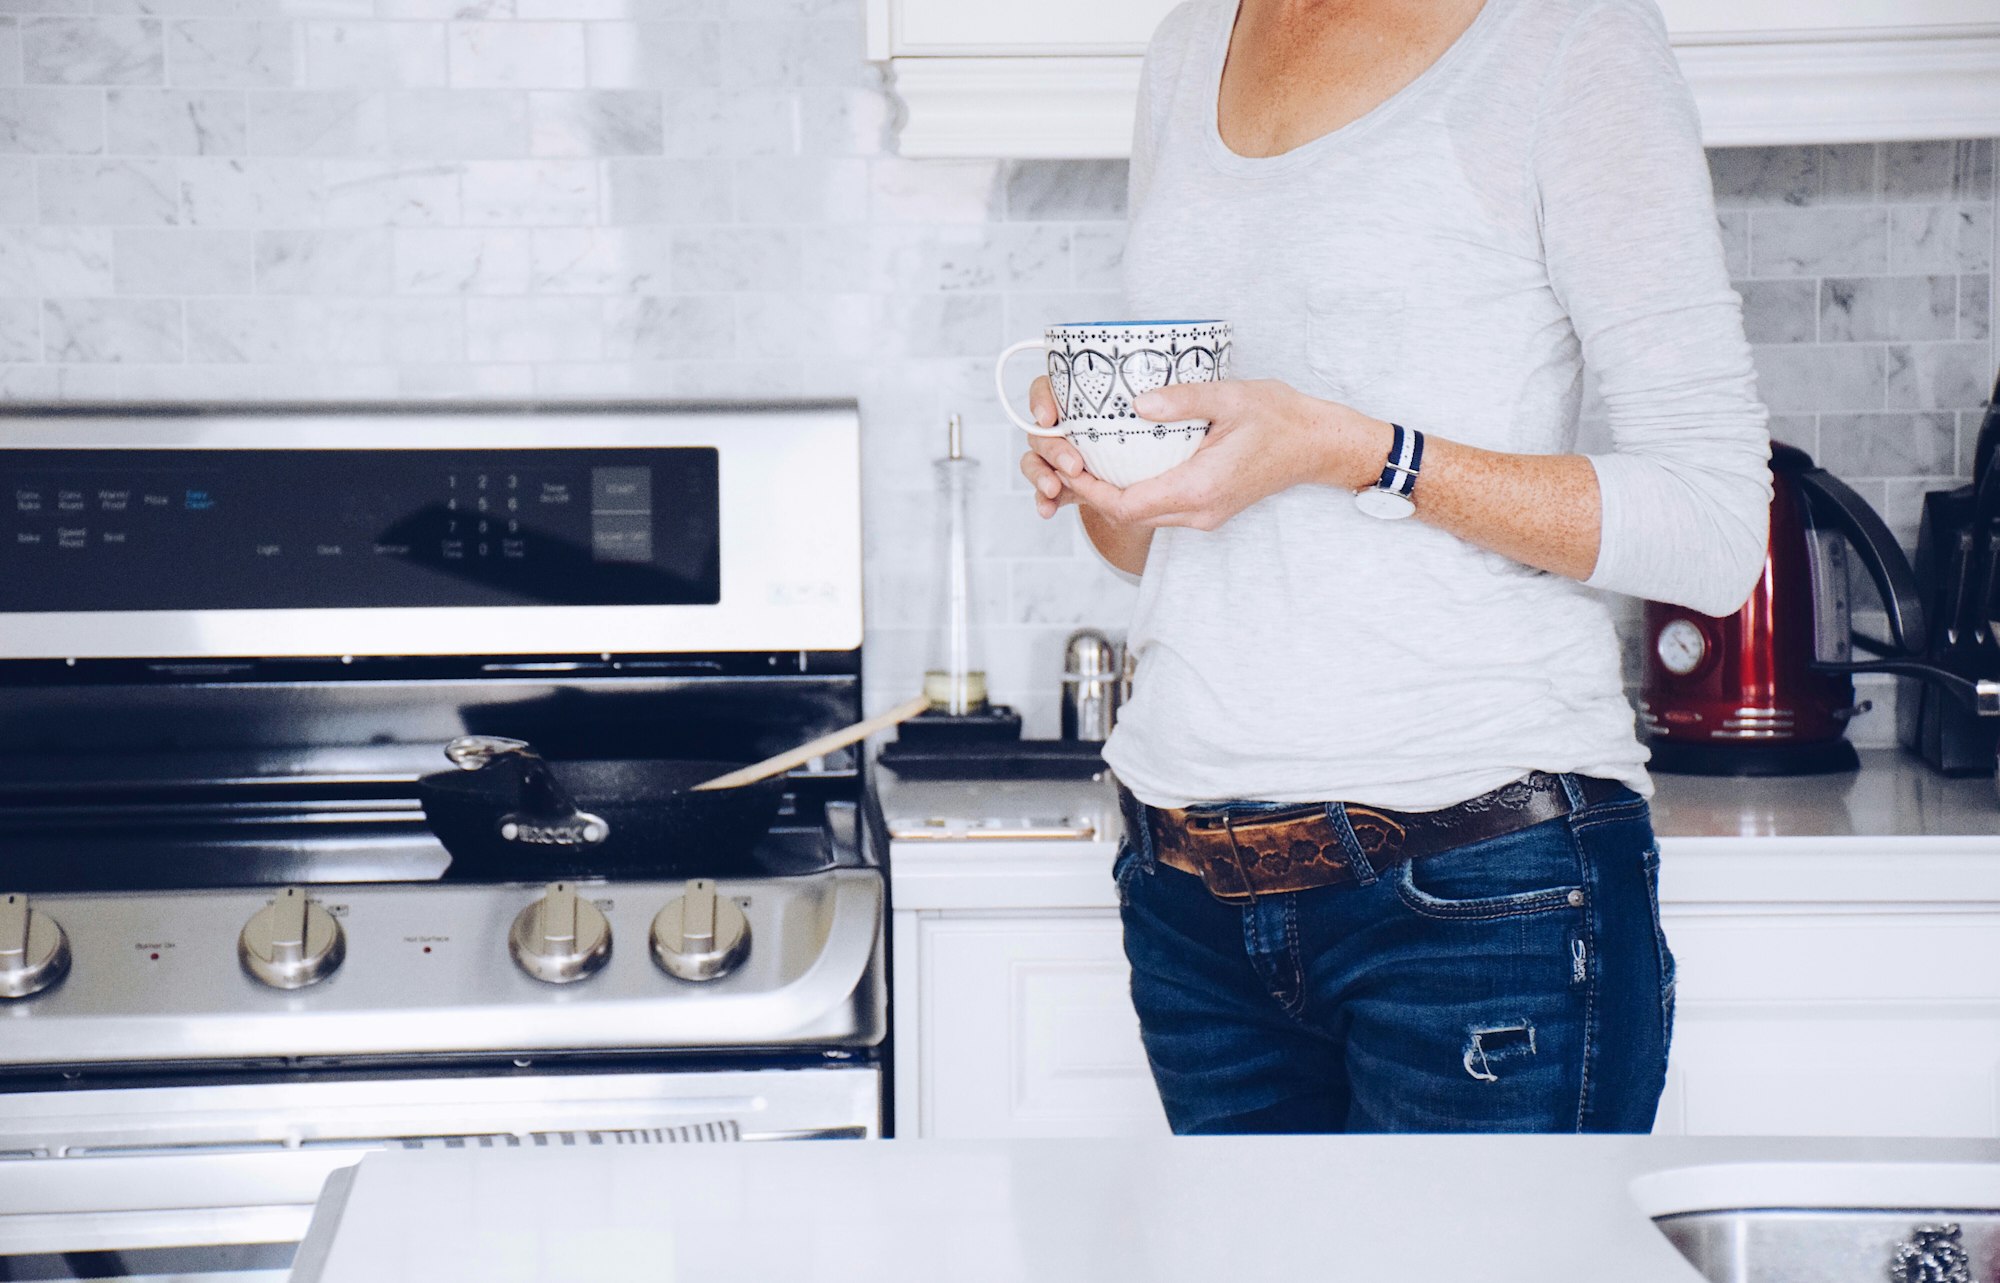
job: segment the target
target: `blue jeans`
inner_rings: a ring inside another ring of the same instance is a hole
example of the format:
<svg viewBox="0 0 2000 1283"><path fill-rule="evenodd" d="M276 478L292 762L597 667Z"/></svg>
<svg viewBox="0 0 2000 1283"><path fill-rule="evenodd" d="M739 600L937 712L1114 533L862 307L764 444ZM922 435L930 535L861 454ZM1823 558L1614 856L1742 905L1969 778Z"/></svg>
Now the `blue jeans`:
<svg viewBox="0 0 2000 1283"><path fill-rule="evenodd" d="M1130 833L1115 865L1133 997L1145 1048L1169 1121L1177 1133L1432 1132L1649 1132L1663 1085L1673 1017L1674 963L1658 921L1656 846L1645 800L1622 789L1609 799L1515 833L1362 873L1362 882L1228 903L1210 896L1198 878L1155 861L1148 832ZM1235 814L1254 813L1262 804L1231 803Z"/></svg>

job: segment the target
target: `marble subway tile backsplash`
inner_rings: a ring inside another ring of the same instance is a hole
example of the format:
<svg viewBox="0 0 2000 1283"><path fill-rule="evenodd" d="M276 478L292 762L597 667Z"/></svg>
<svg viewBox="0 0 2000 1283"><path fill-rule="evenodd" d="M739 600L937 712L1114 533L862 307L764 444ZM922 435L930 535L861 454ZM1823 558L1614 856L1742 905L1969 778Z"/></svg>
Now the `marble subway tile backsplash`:
<svg viewBox="0 0 2000 1283"><path fill-rule="evenodd" d="M83 88L31 87L0 90L0 154L68 155L101 153L105 149L106 93L103 89Z"/></svg>
<svg viewBox="0 0 2000 1283"><path fill-rule="evenodd" d="M129 299L49 299L43 307L43 353L50 362L139 364L178 361L183 357L182 305L176 300Z"/></svg>
<svg viewBox="0 0 2000 1283"><path fill-rule="evenodd" d="M1725 232L1741 246L1733 262L1763 391L1786 436L1853 481L1906 539L1914 536L1915 496L1962 473L1994 375L1995 352L1991 333L1995 179L1994 142L1977 141L1719 150L1710 155Z"/></svg>
<svg viewBox="0 0 2000 1283"><path fill-rule="evenodd" d="M182 88L285 88L299 85L304 42L301 24L274 18L286 7L275 0L243 7L252 12L268 11L272 18L175 20L166 24L165 44L170 74L166 83Z"/></svg>
<svg viewBox="0 0 2000 1283"><path fill-rule="evenodd" d="M0 398L856 397L863 407L872 698L883 704L916 687L931 613L931 460L942 452L944 416L961 412L982 474L976 549L993 690L1053 734L1061 643L1074 626L1124 627L1134 591L1095 564L1072 517L1035 518L988 372L992 353L1052 320L1118 308L1127 169L1119 162L906 161L893 154L894 105L862 51L860 0L0 0ZM1993 369L1994 145L1978 141L1713 151L1721 230L1776 431L1849 477L1907 538L1923 490L1963 474Z"/></svg>
<svg viewBox="0 0 2000 1283"><path fill-rule="evenodd" d="M248 147L248 116L245 96L225 91L134 88L111 89L106 96L107 151L112 154L138 156L245 155Z"/></svg>
<svg viewBox="0 0 2000 1283"><path fill-rule="evenodd" d="M13 87L22 84L23 72L19 19L12 16L0 15L0 87Z"/></svg>
<svg viewBox="0 0 2000 1283"><path fill-rule="evenodd" d="M165 78L165 58L162 23L155 19L30 17L20 22L19 37L23 84L161 85Z"/></svg>

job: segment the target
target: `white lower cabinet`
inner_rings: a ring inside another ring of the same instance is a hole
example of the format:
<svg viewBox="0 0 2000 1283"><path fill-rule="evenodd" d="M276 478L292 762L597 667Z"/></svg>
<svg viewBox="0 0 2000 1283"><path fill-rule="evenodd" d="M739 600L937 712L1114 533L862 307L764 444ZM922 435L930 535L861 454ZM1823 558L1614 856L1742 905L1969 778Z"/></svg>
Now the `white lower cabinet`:
<svg viewBox="0 0 2000 1283"><path fill-rule="evenodd" d="M1668 904L1664 919L1680 968L1678 1015L1669 1079L1656 1131L1706 1135L2000 1135L2000 906L1951 904L1805 907ZM898 911L895 921L898 1133L939 1137L1119 1136L1159 1134L1167 1130L1140 1046L1116 913L1105 908L1060 911Z"/></svg>
<svg viewBox="0 0 2000 1283"><path fill-rule="evenodd" d="M1656 1131L1702 1135L1839 1135L2000 1137L2000 907L1935 904L1750 912L1719 907L1667 909L1664 923L1680 964L1679 1004L1669 1078Z"/></svg>
<svg viewBox="0 0 2000 1283"><path fill-rule="evenodd" d="M950 1137L1106 1136L1164 1134L1168 1129L1148 1071L1129 994L1128 970L1115 914L1084 911L1055 916L897 914L897 1011L916 1011L915 1028L899 1027L899 1049L914 1041L915 1082L903 1077L905 1061L899 1051L897 1109L899 1134Z"/></svg>

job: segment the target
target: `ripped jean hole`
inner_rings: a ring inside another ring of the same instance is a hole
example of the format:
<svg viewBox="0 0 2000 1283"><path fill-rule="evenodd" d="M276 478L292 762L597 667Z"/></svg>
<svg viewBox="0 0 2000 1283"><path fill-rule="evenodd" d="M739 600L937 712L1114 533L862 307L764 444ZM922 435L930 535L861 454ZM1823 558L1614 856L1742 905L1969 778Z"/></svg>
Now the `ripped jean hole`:
<svg viewBox="0 0 2000 1283"><path fill-rule="evenodd" d="M1523 1022L1504 1026L1476 1028L1469 1031L1470 1040L1464 1052L1463 1063L1467 1073L1476 1080L1486 1082L1499 1081L1493 1065L1509 1060L1534 1055L1536 1051L1534 1030L1531 1024Z"/></svg>

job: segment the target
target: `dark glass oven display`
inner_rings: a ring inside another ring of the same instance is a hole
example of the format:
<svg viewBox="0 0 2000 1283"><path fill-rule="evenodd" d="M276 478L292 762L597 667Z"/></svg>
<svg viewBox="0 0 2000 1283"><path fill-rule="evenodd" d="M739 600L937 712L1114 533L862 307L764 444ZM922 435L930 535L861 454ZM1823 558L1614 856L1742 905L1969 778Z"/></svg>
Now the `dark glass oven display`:
<svg viewBox="0 0 2000 1283"><path fill-rule="evenodd" d="M351 607L714 604L720 600L718 457L713 448L553 450L147 450L11 451L0 457L0 495L7 496L8 529L0 546L0 612L215 610Z"/></svg>

